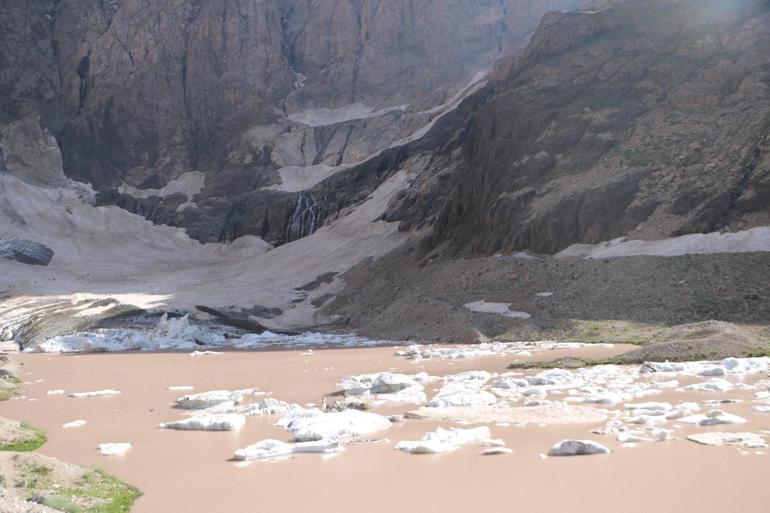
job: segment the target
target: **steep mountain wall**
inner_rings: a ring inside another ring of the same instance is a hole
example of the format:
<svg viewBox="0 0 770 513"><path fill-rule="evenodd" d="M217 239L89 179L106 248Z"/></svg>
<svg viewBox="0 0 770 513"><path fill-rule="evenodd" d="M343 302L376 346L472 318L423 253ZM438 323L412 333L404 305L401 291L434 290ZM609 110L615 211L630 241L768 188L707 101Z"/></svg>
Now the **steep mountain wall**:
<svg viewBox="0 0 770 513"><path fill-rule="evenodd" d="M282 185L293 171L323 177L362 160L418 130L436 114L430 110L446 102L478 72L490 67L503 50L521 47L546 11L578 7L579 0L526 1L522 0L427 1L397 0L224 0L210 3L197 0L10 0L0 4L0 33L4 42L0 58L0 125L36 114L60 144L67 176L93 184L103 203L116 203L160 223L185 226L190 234L204 241L228 240L248 232L281 244L298 197ZM134 194L135 190L163 190L171 182L188 180L191 172L205 172L205 183L193 194Z"/></svg>
<svg viewBox="0 0 770 513"><path fill-rule="evenodd" d="M451 254L490 254L494 252L525 250L552 254L576 242L594 243L623 236L657 239L683 234L743 229L770 223L770 3L764 0L692 1L633 0L596 12L555 13L546 16L523 55L497 70L497 81L485 93L489 99L467 119L467 138L450 172L427 188L428 177L413 186L426 188L418 194L408 191L394 210L407 228L432 226L431 247L447 248ZM430 206L418 199L430 196Z"/></svg>

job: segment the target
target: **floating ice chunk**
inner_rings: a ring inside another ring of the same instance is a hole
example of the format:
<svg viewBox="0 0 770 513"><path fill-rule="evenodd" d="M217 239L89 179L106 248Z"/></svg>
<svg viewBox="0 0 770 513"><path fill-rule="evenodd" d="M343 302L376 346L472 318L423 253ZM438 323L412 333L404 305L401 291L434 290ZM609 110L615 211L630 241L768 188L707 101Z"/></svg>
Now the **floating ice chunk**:
<svg viewBox="0 0 770 513"><path fill-rule="evenodd" d="M736 446L748 448L767 448L764 438L758 434L748 432L736 433L714 432L700 433L691 435L686 438L689 440L703 445L714 446Z"/></svg>
<svg viewBox="0 0 770 513"><path fill-rule="evenodd" d="M668 440L672 438L672 431L667 429L656 427L651 427L647 429L648 434L656 441L664 441Z"/></svg>
<svg viewBox="0 0 770 513"><path fill-rule="evenodd" d="M368 392L378 394L389 394L398 392L404 389L417 386L421 386L413 377L401 374L394 374L386 371L382 373L353 376L348 376L342 379L341 384L347 394L356 395L361 395Z"/></svg>
<svg viewBox="0 0 770 513"><path fill-rule="evenodd" d="M100 454L104 456L121 455L125 454L132 447L130 443L103 443L99 444L99 448Z"/></svg>
<svg viewBox="0 0 770 513"><path fill-rule="evenodd" d="M457 383L449 383L441 388L438 393L428 404L429 407L456 407L487 406L495 404L497 400L493 394L482 390L476 385L462 382Z"/></svg>
<svg viewBox="0 0 770 513"><path fill-rule="evenodd" d="M640 372L644 374L649 373L679 373L684 372L685 368L684 364L673 362L644 362Z"/></svg>
<svg viewBox="0 0 770 513"><path fill-rule="evenodd" d="M583 381L579 379L571 372L566 370L556 368L543 371L532 377L526 378L529 384L535 386L541 386L548 385L553 386L557 385L568 386L579 386Z"/></svg>
<svg viewBox="0 0 770 513"><path fill-rule="evenodd" d="M596 442L588 440L562 440L552 447L547 455L552 456L577 456L588 455L607 454L611 451L606 447Z"/></svg>
<svg viewBox="0 0 770 513"><path fill-rule="evenodd" d="M287 443L276 440L268 439L235 451L233 458L239 461L246 461L258 459L264 459L279 458L301 453L318 453L322 454L337 453L343 451L344 449L337 440L325 440L294 443Z"/></svg>
<svg viewBox="0 0 770 513"><path fill-rule="evenodd" d="M122 393L116 390L110 389L105 389L103 390L92 391L86 392L79 392L71 393L68 397L77 398L83 398L100 397L116 395Z"/></svg>
<svg viewBox="0 0 770 513"><path fill-rule="evenodd" d="M695 372L696 375L707 377L708 376L722 376L726 375L726 371L723 367L719 366L715 366L711 367L707 367L701 370Z"/></svg>
<svg viewBox="0 0 770 513"><path fill-rule="evenodd" d="M491 439L491 433L489 428L485 426L475 428L467 429L454 428L446 429L439 427L436 431L432 432L426 433L422 439L417 441L402 441L395 445L395 449L399 451L414 454L434 454L450 452L458 449L462 446L474 443L482 443Z"/></svg>
<svg viewBox="0 0 770 513"><path fill-rule="evenodd" d="M714 378L706 382L694 384L684 387L684 390L711 392L726 392L732 389L734 387L730 382L720 378Z"/></svg>
<svg viewBox="0 0 770 513"><path fill-rule="evenodd" d="M679 419L680 422L691 424L696 424L700 426L711 426L725 424L729 425L736 424L742 424L747 421L743 418L736 415L730 414L720 410L712 410L703 415L704 414L694 415Z"/></svg>
<svg viewBox="0 0 770 513"><path fill-rule="evenodd" d="M388 416L388 420L392 423L396 424L397 423L402 423L405 421L405 417L402 415L390 415L392 416Z"/></svg>
<svg viewBox="0 0 770 513"><path fill-rule="evenodd" d="M608 404L610 405L619 404L634 398L630 394L618 392L605 392L603 393L598 393L590 395L582 400L583 403L594 404Z"/></svg>
<svg viewBox="0 0 770 513"><path fill-rule="evenodd" d="M478 386L483 385L493 377L493 375L486 371L475 371L468 371L450 375L444 376L442 380L446 383L472 383Z"/></svg>
<svg viewBox="0 0 770 513"><path fill-rule="evenodd" d="M624 444L628 443L633 444L651 441L649 439L641 436L632 432L621 432L617 434L617 441Z"/></svg>
<svg viewBox="0 0 770 513"><path fill-rule="evenodd" d="M259 395L260 391L256 388L245 389L232 391L228 390L214 390L185 396L176 400L176 406L180 408L187 409L229 408L231 408L245 397L249 395Z"/></svg>
<svg viewBox="0 0 770 513"><path fill-rule="evenodd" d="M319 410L305 410L296 414L289 414L288 419L283 419L278 423L292 433L294 441L298 442L331 439L338 440L368 435L389 429L392 424L388 418L377 414L352 410L347 410L339 412L324 413Z"/></svg>
<svg viewBox="0 0 770 513"><path fill-rule="evenodd" d="M653 382L653 385L658 388L663 389L674 389L679 387L680 383L678 380L670 380L666 381L657 381Z"/></svg>
<svg viewBox="0 0 770 513"><path fill-rule="evenodd" d="M250 416L255 416L274 415L279 414L284 415L296 409L302 409L299 405L291 404L272 398L267 398L257 403L247 404L238 407L234 410L238 413Z"/></svg>
<svg viewBox="0 0 770 513"><path fill-rule="evenodd" d="M625 404L625 408L632 410L640 410L661 411L665 412L670 410L674 407L670 403L660 402L648 402L644 403L633 403Z"/></svg>
<svg viewBox="0 0 770 513"><path fill-rule="evenodd" d="M205 431L236 431L241 429L245 424L245 416L238 414L199 414L182 420L165 423L162 423L158 426L163 429Z"/></svg>
<svg viewBox="0 0 770 513"><path fill-rule="evenodd" d="M505 455L512 454L513 450L509 448L505 447L491 447L483 450L482 454L483 456L500 455Z"/></svg>
<svg viewBox="0 0 770 513"><path fill-rule="evenodd" d="M63 395L66 393L65 390L61 389L53 389L55 390L51 390L47 391L47 395L51 396L56 395Z"/></svg>
<svg viewBox="0 0 770 513"><path fill-rule="evenodd" d="M221 352L209 351L193 351L190 355L191 357L212 356L217 356L225 354Z"/></svg>
<svg viewBox="0 0 770 513"><path fill-rule="evenodd" d="M770 406L764 405L757 405L759 406L754 406L752 409L753 412L758 413L770 413Z"/></svg>
<svg viewBox="0 0 770 513"><path fill-rule="evenodd" d="M182 385L174 385L167 387L167 390L177 392L190 391L194 390L194 386Z"/></svg>
<svg viewBox="0 0 770 513"><path fill-rule="evenodd" d="M84 420L74 420L76 421L69 422L62 425L62 428L67 429L82 427L88 423Z"/></svg>

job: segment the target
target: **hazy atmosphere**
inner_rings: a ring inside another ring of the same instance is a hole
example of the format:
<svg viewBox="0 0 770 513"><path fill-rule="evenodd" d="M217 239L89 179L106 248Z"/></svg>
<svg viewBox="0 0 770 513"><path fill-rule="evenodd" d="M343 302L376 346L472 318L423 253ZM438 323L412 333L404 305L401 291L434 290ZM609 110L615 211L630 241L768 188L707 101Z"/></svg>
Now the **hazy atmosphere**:
<svg viewBox="0 0 770 513"><path fill-rule="evenodd" d="M534 513L646 511L761 512L770 504L770 52L770 0L0 0L0 513L392 512L525 509Z"/></svg>

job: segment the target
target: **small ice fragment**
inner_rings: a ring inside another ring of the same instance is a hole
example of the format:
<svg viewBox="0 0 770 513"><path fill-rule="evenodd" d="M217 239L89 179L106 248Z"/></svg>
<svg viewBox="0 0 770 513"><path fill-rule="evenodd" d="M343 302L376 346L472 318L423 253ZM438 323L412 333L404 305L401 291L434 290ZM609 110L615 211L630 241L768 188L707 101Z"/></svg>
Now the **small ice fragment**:
<svg viewBox="0 0 770 513"><path fill-rule="evenodd" d="M71 393L68 397L77 398L83 398L100 397L116 395L122 393L116 390L110 389L105 389L103 390L92 391L86 392L79 392Z"/></svg>
<svg viewBox="0 0 770 513"><path fill-rule="evenodd" d="M609 454L610 450L606 447L596 442L588 440L562 440L552 447L548 454L550 456L579 456L586 455Z"/></svg>
<svg viewBox="0 0 770 513"><path fill-rule="evenodd" d="M209 351L195 351L191 353L190 354L191 357L212 356L217 356L225 354L221 352Z"/></svg>
<svg viewBox="0 0 770 513"><path fill-rule="evenodd" d="M177 392L194 390L194 386L184 385L173 385L168 387L167 386L167 390Z"/></svg>
<svg viewBox="0 0 770 513"><path fill-rule="evenodd" d="M509 448L505 447L490 447L492 448L487 448L483 450L482 455L484 456L497 455L501 455L512 454L513 450Z"/></svg>
<svg viewBox="0 0 770 513"><path fill-rule="evenodd" d="M125 454L131 447L131 443L103 443L99 444L99 448L100 454L104 456L121 455Z"/></svg>
<svg viewBox="0 0 770 513"><path fill-rule="evenodd" d="M61 389L53 389L55 390L51 390L47 391L47 395L51 396L56 395L61 395L65 394L65 390Z"/></svg>
<svg viewBox="0 0 770 513"><path fill-rule="evenodd" d="M86 421L81 419L82 420L77 420L63 424L62 428L66 429L82 427L88 423Z"/></svg>

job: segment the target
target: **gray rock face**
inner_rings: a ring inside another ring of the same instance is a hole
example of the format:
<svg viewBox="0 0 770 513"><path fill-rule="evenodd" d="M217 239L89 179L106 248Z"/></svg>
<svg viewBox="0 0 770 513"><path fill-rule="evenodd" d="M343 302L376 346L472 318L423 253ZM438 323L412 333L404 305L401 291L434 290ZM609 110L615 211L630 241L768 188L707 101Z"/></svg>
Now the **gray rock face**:
<svg viewBox="0 0 770 513"><path fill-rule="evenodd" d="M54 252L48 247L38 242L22 239L0 236L0 257L20 262L26 264L47 266L54 256Z"/></svg>
<svg viewBox="0 0 770 513"><path fill-rule="evenodd" d="M403 197L417 199L412 206L394 205L406 228L427 224L434 226L431 247L447 249L450 254L487 254L528 250L539 253L555 253L575 243L596 243L622 237L661 239L691 233L741 230L770 223L770 87L770 4L764 0L744 0L727 4L716 0L696 1L628 0L598 12L553 13L546 16L520 59L498 68L493 94L466 121L467 136L460 155L412 185L426 191L408 191ZM420 198L433 198L428 206Z"/></svg>
<svg viewBox="0 0 770 513"><path fill-rule="evenodd" d="M56 139L46 130L41 126L38 116L32 114L15 122L10 124L0 131L0 171L7 172L32 184L46 186L61 186L66 185L68 181L63 172L63 165L62 156Z"/></svg>
<svg viewBox="0 0 770 513"><path fill-rule="evenodd" d="M116 203L157 222L185 226L192 236L204 241L228 240L244 234L259 235L274 243L284 242L291 216L300 201L296 194L264 189L281 183L277 170L287 166L337 165L355 163L409 135L429 121L432 108L448 100L480 70L491 67L501 50L520 47L547 10L577 8L580 0L485 0L466 2L391 0L226 0L208 3L191 0L122 0L118 2L9 0L0 4L0 32L5 50L0 57L0 126L37 113L60 144L67 177L93 184L103 203ZM122 184L141 189L160 189L190 170L206 172L204 189L193 198L180 195L137 198L117 190Z"/></svg>

